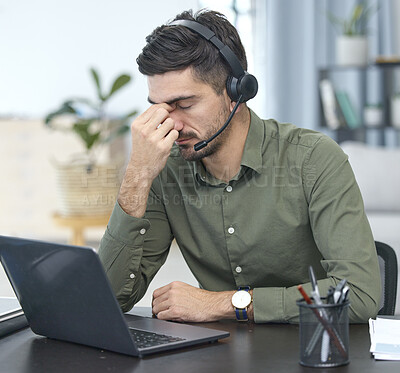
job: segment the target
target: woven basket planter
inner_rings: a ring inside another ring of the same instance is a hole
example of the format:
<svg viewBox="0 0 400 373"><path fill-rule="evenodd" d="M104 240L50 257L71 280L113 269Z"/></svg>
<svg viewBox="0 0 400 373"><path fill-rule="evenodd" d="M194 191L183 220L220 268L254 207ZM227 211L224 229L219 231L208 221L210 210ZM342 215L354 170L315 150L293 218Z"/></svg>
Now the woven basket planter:
<svg viewBox="0 0 400 373"><path fill-rule="evenodd" d="M59 214L65 216L87 216L110 215L117 197L120 185L120 167L111 164L105 165L71 164L66 165L56 164L56 180L59 205Z"/></svg>

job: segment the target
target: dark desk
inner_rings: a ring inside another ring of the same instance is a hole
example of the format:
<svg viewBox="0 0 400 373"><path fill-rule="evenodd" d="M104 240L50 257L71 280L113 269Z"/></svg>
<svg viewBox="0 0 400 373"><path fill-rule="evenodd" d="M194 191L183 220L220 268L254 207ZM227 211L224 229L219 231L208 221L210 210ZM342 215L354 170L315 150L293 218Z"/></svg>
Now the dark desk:
<svg viewBox="0 0 400 373"><path fill-rule="evenodd" d="M250 372L282 372L286 373L307 372L377 372L382 373L399 371L400 362L376 361L370 357L369 350L370 345L368 325L350 325L350 364L344 367L320 369L302 367L298 363L299 344L298 337L298 325L266 324L252 324L223 321L222 322L203 324L207 327L229 331L232 336L212 345L204 345L152 356L141 359L79 345L49 339L33 334L30 329L25 329L7 337L0 339L0 371L10 373L47 373L51 372L64 373L69 372L73 373L132 372L160 372L164 373L199 372L245 373ZM147 309L141 309L138 313L147 311Z"/></svg>

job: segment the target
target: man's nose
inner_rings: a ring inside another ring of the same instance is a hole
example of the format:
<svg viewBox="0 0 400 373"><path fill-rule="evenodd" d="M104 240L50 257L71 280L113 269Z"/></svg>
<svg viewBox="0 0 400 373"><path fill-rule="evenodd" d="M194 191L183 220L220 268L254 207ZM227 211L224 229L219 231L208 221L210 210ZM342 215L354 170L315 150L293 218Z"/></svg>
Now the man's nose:
<svg viewBox="0 0 400 373"><path fill-rule="evenodd" d="M183 128L183 122L179 115L173 111L170 114L171 119L173 120L175 124L174 129L178 131L181 131Z"/></svg>
<svg viewBox="0 0 400 373"><path fill-rule="evenodd" d="M183 128L183 123L180 121L175 121L175 124L174 129L180 132Z"/></svg>

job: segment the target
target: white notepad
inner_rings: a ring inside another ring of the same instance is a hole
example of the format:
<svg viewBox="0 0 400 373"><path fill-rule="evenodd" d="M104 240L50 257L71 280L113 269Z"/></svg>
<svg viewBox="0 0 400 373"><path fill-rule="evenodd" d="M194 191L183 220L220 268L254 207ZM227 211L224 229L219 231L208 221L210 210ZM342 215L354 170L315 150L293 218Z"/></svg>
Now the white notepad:
<svg viewBox="0 0 400 373"><path fill-rule="evenodd" d="M376 320L370 319L369 322L369 327L371 343L370 351L376 360L400 360L400 319L397 318L377 317Z"/></svg>

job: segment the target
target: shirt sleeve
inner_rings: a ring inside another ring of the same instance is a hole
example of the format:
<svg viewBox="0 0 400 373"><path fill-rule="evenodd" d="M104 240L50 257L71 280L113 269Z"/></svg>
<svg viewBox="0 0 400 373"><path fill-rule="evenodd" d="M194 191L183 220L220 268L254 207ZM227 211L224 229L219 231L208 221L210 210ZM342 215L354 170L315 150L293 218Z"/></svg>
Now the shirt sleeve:
<svg viewBox="0 0 400 373"><path fill-rule="evenodd" d="M318 279L318 284L321 295L326 294L330 285L334 286L345 277L350 288L349 297L350 304L349 313L350 323L367 322L370 317L375 317L379 308L381 292L381 284L378 260L374 241L368 221L365 214L362 197L346 155L334 141L323 136L309 152L304 162L303 169L303 187L308 205L310 223L315 242L322 256L321 264L326 273L326 278ZM301 296L296 286L285 288L256 288L253 292L255 322L298 322L299 311L296 302ZM304 285L306 292L311 293L311 286L309 282Z"/></svg>
<svg viewBox="0 0 400 373"><path fill-rule="evenodd" d="M152 187L148 199L146 212L144 218L136 218L126 214L117 202L111 216L106 230L99 247L99 256L114 292L122 310L125 312L131 309L144 295L152 279L166 260L173 237L166 215L163 203Z"/></svg>

